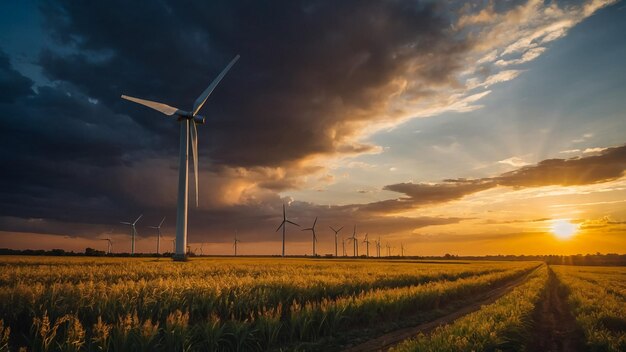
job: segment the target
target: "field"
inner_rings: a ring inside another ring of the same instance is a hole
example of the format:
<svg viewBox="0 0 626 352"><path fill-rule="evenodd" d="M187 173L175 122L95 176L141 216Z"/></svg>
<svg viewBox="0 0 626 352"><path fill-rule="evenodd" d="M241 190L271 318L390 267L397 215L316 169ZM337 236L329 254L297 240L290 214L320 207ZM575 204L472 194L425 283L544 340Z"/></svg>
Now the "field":
<svg viewBox="0 0 626 352"><path fill-rule="evenodd" d="M167 259L114 258L8 257L0 258L0 351L18 351L21 347L37 351L249 351L278 350L361 351L372 350L377 338L400 351L445 350L478 350L500 348L518 349L528 343L539 304L557 277L559 287L575 289L593 279L597 288L614 299L614 306L593 305L588 298L570 294L569 301L590 345L619 350L624 342L623 325L624 269L558 267L553 271L540 262L437 261L433 262L406 260L335 260L256 258L197 258L185 263L175 263ZM611 327L600 331L596 326L613 321ZM607 316L611 319L598 318L598 308ZM608 300L592 294L604 304Z"/></svg>

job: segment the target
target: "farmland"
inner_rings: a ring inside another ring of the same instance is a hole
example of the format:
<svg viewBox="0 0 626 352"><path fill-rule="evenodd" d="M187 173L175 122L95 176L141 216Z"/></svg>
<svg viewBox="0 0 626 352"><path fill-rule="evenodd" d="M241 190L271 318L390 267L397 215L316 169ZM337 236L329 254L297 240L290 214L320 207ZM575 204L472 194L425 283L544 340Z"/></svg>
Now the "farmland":
<svg viewBox="0 0 626 352"><path fill-rule="evenodd" d="M539 331L543 330L541 306L553 286L566 296L576 322L583 330L586 344L598 350L621 350L624 345L624 270L619 268L550 266L537 262L439 261L435 262L408 260L336 260L257 258L195 258L183 264L156 258L6 257L0 258L0 351L17 351L22 347L38 351L205 351L320 350L337 351L347 349L366 351L368 340L396 333L394 344L397 351L520 349L548 343L543 341L528 345L533 339L533 325ZM400 339L396 332L414 326L419 327Z"/></svg>
<svg viewBox="0 0 626 352"><path fill-rule="evenodd" d="M248 259L196 259L186 263L175 263L162 259L113 259L4 257L1 262L0 317L3 322L3 348L12 350L24 346L40 350L110 350L212 350L318 349L322 346L339 346L364 329L390 328L407 318L426 319L444 307L460 304L468 298L523 275L540 264L507 262L453 262L433 263L409 261L331 261L325 260L252 258Z"/></svg>

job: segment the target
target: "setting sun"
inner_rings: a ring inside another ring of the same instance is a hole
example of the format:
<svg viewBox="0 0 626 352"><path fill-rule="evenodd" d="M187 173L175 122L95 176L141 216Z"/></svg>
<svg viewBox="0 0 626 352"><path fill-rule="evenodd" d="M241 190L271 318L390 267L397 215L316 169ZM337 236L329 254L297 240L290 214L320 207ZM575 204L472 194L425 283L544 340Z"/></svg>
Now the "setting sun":
<svg viewBox="0 0 626 352"><path fill-rule="evenodd" d="M554 220L552 225L551 230L555 235L557 237L561 239L569 239L575 234L578 229L578 225L572 223L567 219L558 219Z"/></svg>

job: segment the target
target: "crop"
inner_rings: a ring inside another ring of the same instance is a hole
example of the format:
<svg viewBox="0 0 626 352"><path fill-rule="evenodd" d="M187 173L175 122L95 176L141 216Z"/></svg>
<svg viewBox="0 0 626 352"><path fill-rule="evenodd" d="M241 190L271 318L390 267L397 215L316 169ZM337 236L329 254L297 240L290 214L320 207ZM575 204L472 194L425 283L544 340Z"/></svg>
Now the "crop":
<svg viewBox="0 0 626 352"><path fill-rule="evenodd" d="M626 268L620 267L591 267L551 266L562 284L569 292L568 300L577 322L584 332L588 349L594 351L626 351Z"/></svg>
<svg viewBox="0 0 626 352"><path fill-rule="evenodd" d="M204 351L209 350L240 351L296 348L300 342L314 342L322 338L332 338L370 324L401 320L406 316L423 314L497 286L522 275L535 267L537 263L493 262L453 262L431 263L415 261L335 260L252 258L195 259L185 263L175 263L165 259L133 258L75 258L3 257L0 261L0 351L15 350L22 346L41 351L122 351L127 350L164 351Z"/></svg>
<svg viewBox="0 0 626 352"><path fill-rule="evenodd" d="M534 308L539 299L546 285L548 275L546 266L542 266L539 270L535 271L527 281L493 303L448 325L437 328L431 335L420 334L415 338L404 342L392 350L398 352L403 351L478 351L511 350L520 349L522 340L520 337L524 335Z"/></svg>

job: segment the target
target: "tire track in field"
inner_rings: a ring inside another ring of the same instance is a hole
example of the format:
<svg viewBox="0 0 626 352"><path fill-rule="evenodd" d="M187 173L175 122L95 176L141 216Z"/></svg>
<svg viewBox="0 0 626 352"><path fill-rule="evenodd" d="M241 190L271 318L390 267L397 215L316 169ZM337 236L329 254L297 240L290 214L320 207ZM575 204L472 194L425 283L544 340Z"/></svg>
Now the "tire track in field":
<svg viewBox="0 0 626 352"><path fill-rule="evenodd" d="M561 352L559 351L570 352L585 351L583 333L578 326L571 312L567 303L567 293L561 285L553 270L549 269L549 276L545 295L537 307L533 315L533 320L532 337L527 347L528 351Z"/></svg>
<svg viewBox="0 0 626 352"><path fill-rule="evenodd" d="M526 274L494 289L478 295L467 305L435 320L415 326L401 329L388 333L355 346L349 347L343 350L345 352L364 352L385 351L409 338L414 337L420 333L426 334L431 332L436 328L440 326L449 324L458 319L464 316L480 309L483 305L487 305L492 303L516 287L528 280L531 274L538 270L541 266L537 267Z"/></svg>

